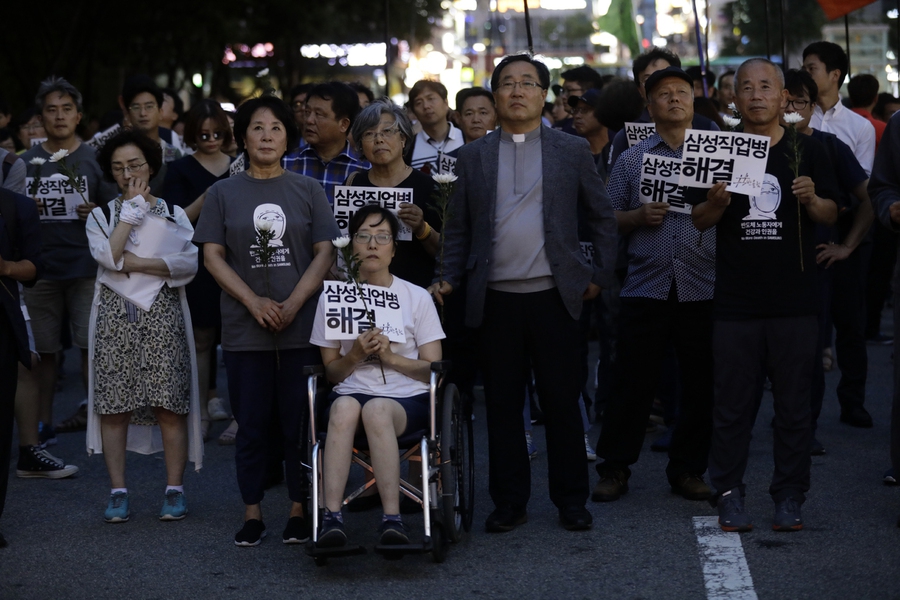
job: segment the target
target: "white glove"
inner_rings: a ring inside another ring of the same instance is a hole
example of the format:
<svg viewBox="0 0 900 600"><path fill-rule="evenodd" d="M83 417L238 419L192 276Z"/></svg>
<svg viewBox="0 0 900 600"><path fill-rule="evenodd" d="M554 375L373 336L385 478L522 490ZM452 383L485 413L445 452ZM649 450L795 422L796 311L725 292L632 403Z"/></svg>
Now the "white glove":
<svg viewBox="0 0 900 600"><path fill-rule="evenodd" d="M150 209L149 203L144 200L142 196L139 195L129 200L123 201L120 213L119 220L126 223L136 226L141 224L145 215Z"/></svg>

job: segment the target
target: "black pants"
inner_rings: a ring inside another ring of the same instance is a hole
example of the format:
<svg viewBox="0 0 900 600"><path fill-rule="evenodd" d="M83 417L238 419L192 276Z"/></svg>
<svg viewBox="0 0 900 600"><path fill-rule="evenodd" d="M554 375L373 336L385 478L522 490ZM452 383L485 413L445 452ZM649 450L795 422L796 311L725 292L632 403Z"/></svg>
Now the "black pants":
<svg viewBox="0 0 900 600"><path fill-rule="evenodd" d="M810 484L810 397L814 361L822 358L816 355L818 326L816 316L765 318L740 321L715 321L713 333L715 393L712 443L709 464L710 480L718 495L734 488L744 489L743 475L746 469L752 432L761 401L764 381L767 374L772 383L775 413L774 440L774 459L775 469L769 491L775 502L790 497L802 503Z"/></svg>
<svg viewBox="0 0 900 600"><path fill-rule="evenodd" d="M258 504L263 499L268 465L271 456L269 431L276 414L280 423L285 465L285 476L290 499L295 502L305 502L308 496L309 482L300 462L307 459L308 433L308 403L306 379L302 372L304 366L322 363L319 348L280 350L280 368L276 368L275 351L224 351L224 357L227 371L230 401L235 418L239 426L235 441L235 457L237 478L243 501L247 505Z"/></svg>
<svg viewBox="0 0 900 600"><path fill-rule="evenodd" d="M557 507L584 506L590 491L581 415L578 401L581 389L581 366L579 346L579 322L568 314L557 289L520 294L487 290L481 334L489 448L489 491L495 506L509 504L523 509L530 499L531 471L524 435L523 414L527 373L525 365L531 364L545 419L550 498Z"/></svg>
<svg viewBox="0 0 900 600"><path fill-rule="evenodd" d="M895 329L894 358L894 380L891 418L890 453L892 464L896 476L900 475L900 358L897 354L900 341L900 263L898 263L893 280L894 284L893 305Z"/></svg>
<svg viewBox="0 0 900 600"><path fill-rule="evenodd" d="M881 317L885 302L890 294L891 280L897 255L896 248L896 233L887 229L876 219L872 229L871 257L865 265L866 275L865 280L866 292L866 318L865 333L866 337L874 337L880 333Z"/></svg>
<svg viewBox="0 0 900 600"><path fill-rule="evenodd" d="M9 472L13 432L13 424L15 401L17 386L18 353L15 334L12 328L5 310L0 305L0 383L0 439L0 518L3 514L8 486Z"/></svg>
<svg viewBox="0 0 900 600"><path fill-rule="evenodd" d="M682 385L682 405L678 424L673 435L666 474L671 482L684 473L702 475L707 469L713 402L712 301L679 302L673 293L668 300L622 297L617 349L615 391L607 404L598 447L598 456L606 460L596 468L602 475L611 467L630 475L629 466L638 461L654 396L657 391L667 349L673 344L677 356Z"/></svg>

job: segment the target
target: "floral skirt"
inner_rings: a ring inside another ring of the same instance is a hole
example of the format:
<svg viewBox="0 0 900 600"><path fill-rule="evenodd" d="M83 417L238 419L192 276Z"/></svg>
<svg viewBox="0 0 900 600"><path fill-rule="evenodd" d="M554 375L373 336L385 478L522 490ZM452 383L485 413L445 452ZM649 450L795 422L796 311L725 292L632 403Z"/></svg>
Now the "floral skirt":
<svg viewBox="0 0 900 600"><path fill-rule="evenodd" d="M152 425L157 423L151 407L161 407L177 414L189 413L191 386L191 359L186 334L185 322L178 292L164 285L148 312L133 305L105 286L101 286L94 342L93 368L94 372L94 410L98 415L117 414L132 411L131 424Z"/></svg>

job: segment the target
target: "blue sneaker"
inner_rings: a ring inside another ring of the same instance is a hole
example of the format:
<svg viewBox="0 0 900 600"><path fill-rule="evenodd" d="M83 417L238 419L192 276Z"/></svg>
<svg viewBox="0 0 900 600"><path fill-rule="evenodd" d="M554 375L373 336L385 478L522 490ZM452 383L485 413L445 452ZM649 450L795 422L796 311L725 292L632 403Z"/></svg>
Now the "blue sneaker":
<svg viewBox="0 0 900 600"><path fill-rule="evenodd" d="M718 522L722 530L728 532L744 532L751 531L753 527L752 521L745 511L744 506L744 501L738 488L735 488L724 493L718 498L717 505L719 516Z"/></svg>
<svg viewBox="0 0 900 600"><path fill-rule="evenodd" d="M185 496L182 492L173 489L169 489L165 495L165 500L158 519L165 521L173 521L182 519L187 515L187 510Z"/></svg>
<svg viewBox="0 0 900 600"><path fill-rule="evenodd" d="M774 531L788 532L802 530L803 524L800 507L800 503L792 498L786 498L786 499L776 502L773 526Z"/></svg>
<svg viewBox="0 0 900 600"><path fill-rule="evenodd" d="M127 493L123 492L117 492L110 495L108 506L105 512L104 517L105 522L110 523L119 523L126 522L130 519L129 502L129 498Z"/></svg>

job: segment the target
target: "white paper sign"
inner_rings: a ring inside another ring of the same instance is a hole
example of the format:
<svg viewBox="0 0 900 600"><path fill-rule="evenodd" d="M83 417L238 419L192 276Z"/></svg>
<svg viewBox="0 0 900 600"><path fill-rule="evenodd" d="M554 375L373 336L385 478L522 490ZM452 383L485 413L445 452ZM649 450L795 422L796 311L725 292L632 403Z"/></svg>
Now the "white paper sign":
<svg viewBox="0 0 900 600"><path fill-rule="evenodd" d="M593 258L595 251L593 244L590 242L580 242L580 247L583 255L587 261L589 265L593 265Z"/></svg>
<svg viewBox="0 0 900 600"><path fill-rule="evenodd" d="M99 132L92 137L86 144L96 150L100 150L108 140L120 132L122 128L120 124L117 124L102 132Z"/></svg>
<svg viewBox="0 0 900 600"><path fill-rule="evenodd" d="M751 195L757 194L761 190L764 179L770 139L766 136L736 132L705 131L689 129L685 134L680 184L689 187L709 188L718 182L727 182L727 191Z"/></svg>
<svg viewBox="0 0 900 600"><path fill-rule="evenodd" d="M374 314L374 323L391 342L406 343L401 307L398 296L388 288L363 284L359 286L365 299L364 303L355 284L335 281L325 281L323 293L325 300L325 339L330 340L355 340L359 335L372 328L372 321L367 317L366 308Z"/></svg>
<svg viewBox="0 0 900 600"><path fill-rule="evenodd" d="M456 158L443 153L444 152L439 152L438 157L438 173L442 174L447 173L456 175Z"/></svg>
<svg viewBox="0 0 900 600"><path fill-rule="evenodd" d="M30 143L30 147L34 147L39 145L47 141L48 137L43 137L39 138L31 138Z"/></svg>
<svg viewBox="0 0 900 600"><path fill-rule="evenodd" d="M191 244L193 231L157 215L147 214L140 225L132 229L136 234L139 243L135 244L129 239L126 243L124 249L142 258L161 258L170 254L182 252ZM99 281L146 312L148 312L165 282L164 278L144 273L132 273L128 274L106 270Z"/></svg>
<svg viewBox="0 0 900 600"><path fill-rule="evenodd" d="M629 148L633 146L647 138L655 132L656 128L655 123L625 123L625 129L628 146Z"/></svg>
<svg viewBox="0 0 900 600"><path fill-rule="evenodd" d="M349 222L357 210L369 204L379 205L397 215L400 209L400 203L413 203L413 188L398 188L343 186L334 186L334 215L342 234L347 235ZM405 241L412 241L412 229L397 217L400 223L400 229L398 233L398 240Z"/></svg>
<svg viewBox="0 0 900 600"><path fill-rule="evenodd" d="M245 154L241 153L231 164L229 168L229 176L233 176L244 171L245 169Z"/></svg>
<svg viewBox="0 0 900 600"><path fill-rule="evenodd" d="M41 201L38 206L40 220L48 220L67 221L78 220L77 207L83 203L82 197L76 189L71 186L68 179L59 172L46 177L41 177L38 189L34 197ZM85 197L89 198L87 181L85 176L79 176L78 184ZM26 177L26 189L29 194L34 181L34 177Z"/></svg>
<svg viewBox="0 0 900 600"><path fill-rule="evenodd" d="M640 199L642 203L665 202L670 205L669 211L690 214L692 209L691 205L686 204L684 200L685 188L679 184L681 168L681 159L667 157L646 153L642 156L642 163L640 185Z"/></svg>

